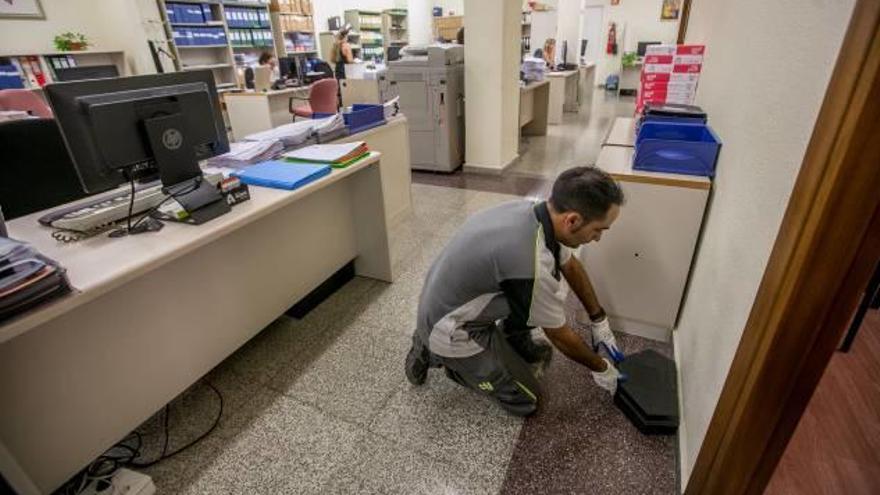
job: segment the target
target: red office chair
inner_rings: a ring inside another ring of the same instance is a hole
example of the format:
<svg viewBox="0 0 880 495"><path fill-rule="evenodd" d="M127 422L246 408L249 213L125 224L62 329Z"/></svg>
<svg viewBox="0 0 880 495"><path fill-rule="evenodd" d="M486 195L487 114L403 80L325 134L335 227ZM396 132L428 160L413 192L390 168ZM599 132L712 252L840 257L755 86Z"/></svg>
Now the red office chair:
<svg viewBox="0 0 880 495"><path fill-rule="evenodd" d="M28 111L31 115L42 118L54 118L53 114L50 108L42 98L31 90L27 89L5 89L0 91L0 110L6 111L11 110Z"/></svg>
<svg viewBox="0 0 880 495"><path fill-rule="evenodd" d="M331 114L336 113L338 108L337 99L338 84L336 80L327 78L317 81L311 85L308 100L300 99L302 98L291 97L289 101L289 110L295 120L297 116L305 118L312 118L314 113ZM298 106L294 106L294 100L308 101L308 103Z"/></svg>

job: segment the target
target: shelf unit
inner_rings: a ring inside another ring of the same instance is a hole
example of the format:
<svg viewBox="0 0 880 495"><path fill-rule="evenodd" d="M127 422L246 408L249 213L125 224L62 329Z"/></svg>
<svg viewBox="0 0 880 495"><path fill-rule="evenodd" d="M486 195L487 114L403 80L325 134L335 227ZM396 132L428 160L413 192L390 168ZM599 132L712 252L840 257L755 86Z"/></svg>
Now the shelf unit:
<svg viewBox="0 0 880 495"><path fill-rule="evenodd" d="M384 41L385 59L388 60L388 48L394 46L402 47L408 44L408 13L406 9L387 9L382 12L382 33Z"/></svg>
<svg viewBox="0 0 880 495"><path fill-rule="evenodd" d="M524 11L521 15L521 50L522 56L529 56L531 49L531 11Z"/></svg>
<svg viewBox="0 0 880 495"><path fill-rule="evenodd" d="M444 41L451 42L455 41L459 30L463 27L463 16L445 16L441 17L433 17L434 38L442 38Z"/></svg>
<svg viewBox="0 0 880 495"><path fill-rule="evenodd" d="M376 11L354 10L346 10L344 14L345 22L352 26L352 30L359 33L359 39L350 39L352 44L359 44L361 47L361 53L360 58L364 60L372 60L378 58L384 58L385 52L385 46L383 32L383 16L381 12Z"/></svg>
<svg viewBox="0 0 880 495"><path fill-rule="evenodd" d="M302 55L307 56L317 53L317 41L315 37L315 31L312 0L278 0L278 12L273 12L273 22L277 22L275 42L277 52L282 55Z"/></svg>
<svg viewBox="0 0 880 495"><path fill-rule="evenodd" d="M237 66L253 65L261 52L268 52L276 56L275 39L269 8L269 0L236 1L232 0L157 0L170 50L174 58L175 69L179 71L187 70L208 69L213 72L217 88L226 90L238 87L240 83L236 70ZM191 44L190 32L202 34L205 43ZM200 23L196 7L201 7L202 15ZM182 15L175 7L185 9Z"/></svg>
<svg viewBox="0 0 880 495"><path fill-rule="evenodd" d="M325 31L320 33L319 34L320 57L329 62L335 40L336 32ZM360 43L360 39L361 33L352 30L349 34L349 43L354 57L363 59L362 52L362 47Z"/></svg>
<svg viewBox="0 0 880 495"><path fill-rule="evenodd" d="M23 54L15 53L0 53L0 65L13 65L21 77L22 87L40 92L43 86L56 81L54 68L73 67L83 67L101 65L115 65L120 76L130 75L126 66L125 55L123 51L85 50L81 51L57 52Z"/></svg>

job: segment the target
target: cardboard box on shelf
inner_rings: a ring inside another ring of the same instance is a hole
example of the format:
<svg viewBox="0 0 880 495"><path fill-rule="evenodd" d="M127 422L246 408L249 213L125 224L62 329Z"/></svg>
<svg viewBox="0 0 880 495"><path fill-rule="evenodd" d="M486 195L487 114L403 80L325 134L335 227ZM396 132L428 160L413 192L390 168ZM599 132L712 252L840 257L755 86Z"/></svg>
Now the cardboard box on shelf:
<svg viewBox="0 0 880 495"><path fill-rule="evenodd" d="M684 92L688 91L693 92L696 90L697 84L696 82L685 82L655 81L646 81L642 83L642 88L647 91L657 90L661 91Z"/></svg>
<svg viewBox="0 0 880 495"><path fill-rule="evenodd" d="M310 0L300 0L301 2L302 8L302 12L307 15L312 16L314 12L313 13L313 8L312 1Z"/></svg>
<svg viewBox="0 0 880 495"><path fill-rule="evenodd" d="M644 64L668 64L673 63L674 57L673 55L661 55L649 54L644 57Z"/></svg>
<svg viewBox="0 0 880 495"><path fill-rule="evenodd" d="M703 55L675 55L670 62L676 65L701 65L703 61Z"/></svg>
<svg viewBox="0 0 880 495"><path fill-rule="evenodd" d="M646 48L646 56L651 55L674 55L676 52L676 45L664 45L648 45Z"/></svg>
<svg viewBox="0 0 880 495"><path fill-rule="evenodd" d="M669 82L692 83L696 83L699 79L699 73L642 73L641 78L642 82Z"/></svg>

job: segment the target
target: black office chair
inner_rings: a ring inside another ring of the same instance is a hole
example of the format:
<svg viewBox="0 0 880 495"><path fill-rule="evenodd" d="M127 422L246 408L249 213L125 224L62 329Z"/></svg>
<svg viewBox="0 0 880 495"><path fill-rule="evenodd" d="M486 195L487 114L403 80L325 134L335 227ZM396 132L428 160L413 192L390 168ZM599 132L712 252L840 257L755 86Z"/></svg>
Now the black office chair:
<svg viewBox="0 0 880 495"><path fill-rule="evenodd" d="M0 205L7 220L23 216L46 209L55 207L87 196L82 187L61 135L60 131L54 119L28 119L0 123L0 193Z"/></svg>

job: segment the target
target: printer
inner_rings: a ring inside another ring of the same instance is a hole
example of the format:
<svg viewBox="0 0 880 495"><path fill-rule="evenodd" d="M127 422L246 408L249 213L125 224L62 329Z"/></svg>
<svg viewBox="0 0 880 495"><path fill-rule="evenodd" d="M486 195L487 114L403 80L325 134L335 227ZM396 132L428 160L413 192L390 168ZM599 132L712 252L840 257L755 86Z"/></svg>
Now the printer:
<svg viewBox="0 0 880 495"><path fill-rule="evenodd" d="M400 51L401 58L392 63L399 65L413 65L437 67L464 63L464 46L456 44L437 44L424 46L410 45L405 47Z"/></svg>
<svg viewBox="0 0 880 495"><path fill-rule="evenodd" d="M460 167L463 161L464 147L464 46L452 44L438 44L426 46L408 46L402 50L400 59L388 62L388 79L398 89L400 110L408 119L412 169L451 172Z"/></svg>

